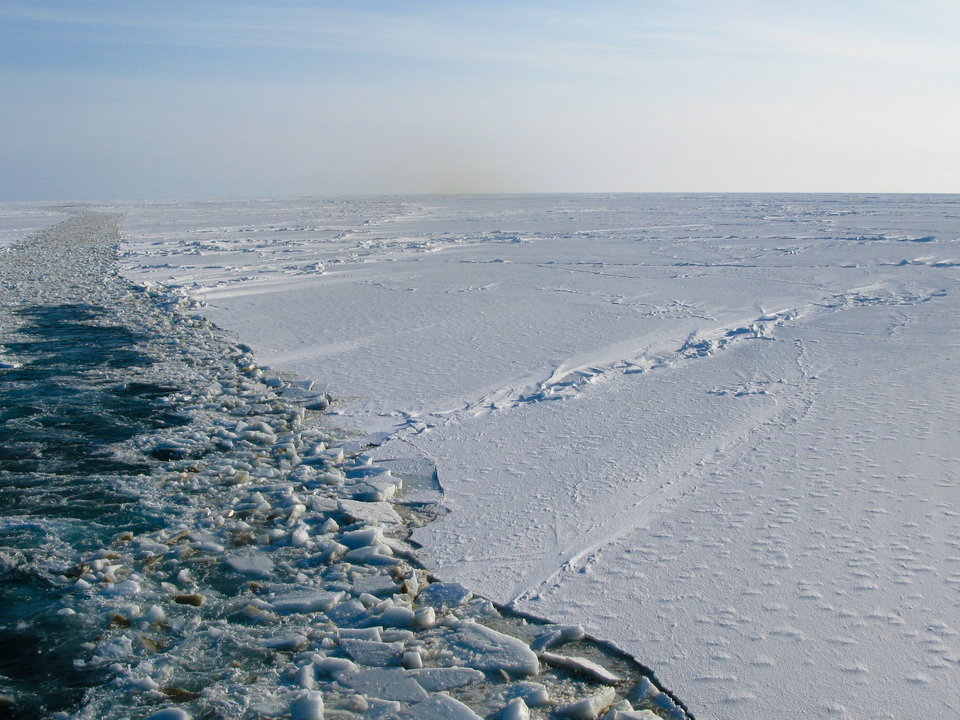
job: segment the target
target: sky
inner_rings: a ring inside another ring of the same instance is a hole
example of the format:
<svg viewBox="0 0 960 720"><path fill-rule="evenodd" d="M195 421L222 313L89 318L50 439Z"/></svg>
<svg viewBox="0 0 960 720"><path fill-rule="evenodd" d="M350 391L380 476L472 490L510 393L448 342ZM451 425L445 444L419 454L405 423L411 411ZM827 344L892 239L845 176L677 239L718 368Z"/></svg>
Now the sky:
<svg viewBox="0 0 960 720"><path fill-rule="evenodd" d="M0 5L0 201L186 199L451 192L960 192L960 4L954 0L639 0L468 2L317 2L309 0L250 1L4 0Z"/></svg>

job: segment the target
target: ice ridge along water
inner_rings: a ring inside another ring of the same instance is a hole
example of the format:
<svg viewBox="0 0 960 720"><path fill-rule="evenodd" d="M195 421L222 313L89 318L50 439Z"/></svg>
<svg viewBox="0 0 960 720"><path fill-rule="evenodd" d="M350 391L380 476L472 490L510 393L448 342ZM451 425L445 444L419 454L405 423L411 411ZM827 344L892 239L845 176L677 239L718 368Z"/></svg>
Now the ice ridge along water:
<svg viewBox="0 0 960 720"><path fill-rule="evenodd" d="M354 441L326 432L313 422L330 400L303 383L264 372L243 345L231 344L205 320L190 313L191 301L176 293L130 285L113 270L119 217L89 212L46 230L3 255L2 356L0 471L0 639L3 643L0 701L14 717L140 718L243 717L473 718L503 712L505 717L542 717L555 712L568 717L686 718L683 707L658 687L649 671L573 626L554 626L507 615L459 584L441 582L422 568L408 534L440 511L429 504L397 501L406 465L373 463Z"/></svg>

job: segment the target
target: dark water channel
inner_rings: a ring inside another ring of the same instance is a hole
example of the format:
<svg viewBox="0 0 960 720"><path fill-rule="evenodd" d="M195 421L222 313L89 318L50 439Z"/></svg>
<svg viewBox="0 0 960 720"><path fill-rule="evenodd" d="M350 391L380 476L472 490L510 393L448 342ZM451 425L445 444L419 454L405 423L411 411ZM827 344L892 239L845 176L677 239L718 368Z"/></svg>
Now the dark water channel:
<svg viewBox="0 0 960 720"><path fill-rule="evenodd" d="M7 334L3 346L22 366L0 371L0 693L14 702L0 709L0 717L39 718L77 706L85 689L106 680L105 671L73 666L81 643L90 640L80 616L60 616L64 592L54 578L69 571L73 554L102 546L119 530L144 531L156 526L160 518L151 518L122 487L136 475L148 470L153 460L140 455L115 453L117 444L147 431L186 424L189 419L162 409L154 401L177 388L139 381L134 370L151 366L155 360L138 348L151 338L128 329L109 309L83 304L23 307L11 313L22 323L15 333Z"/></svg>

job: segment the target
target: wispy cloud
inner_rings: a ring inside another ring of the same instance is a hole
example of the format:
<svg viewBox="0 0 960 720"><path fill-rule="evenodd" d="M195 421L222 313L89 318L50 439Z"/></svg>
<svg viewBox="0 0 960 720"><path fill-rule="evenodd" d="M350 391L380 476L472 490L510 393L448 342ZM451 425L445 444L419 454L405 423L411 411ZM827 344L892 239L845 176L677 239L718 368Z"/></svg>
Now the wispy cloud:
<svg viewBox="0 0 960 720"><path fill-rule="evenodd" d="M586 9L568 4L488 3L357 6L295 2L257 3L210 2L178 3L57 2L42 4L8 2L0 6L0 20L58 26L75 40L93 43L142 44L241 50L253 49L392 56L445 62L496 62L521 66L580 65L620 74L651 58L714 62L719 57L777 57L798 60L859 60L883 64L892 62L928 64L960 62L958 43L909 36L910 23L943 25L957 22L958 13L937 0L920 0L908 6L893 0L872 3L872 10L886 6L885 23L868 16L842 17L827 11L797 10L795 3L703 2L599 3ZM903 14L909 22L898 24L889 15Z"/></svg>

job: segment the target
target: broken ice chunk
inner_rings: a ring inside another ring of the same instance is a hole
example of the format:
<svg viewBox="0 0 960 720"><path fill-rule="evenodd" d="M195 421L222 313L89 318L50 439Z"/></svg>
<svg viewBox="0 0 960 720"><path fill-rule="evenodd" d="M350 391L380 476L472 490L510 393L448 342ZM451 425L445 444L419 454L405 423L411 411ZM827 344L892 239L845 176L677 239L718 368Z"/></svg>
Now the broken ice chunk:
<svg viewBox="0 0 960 720"><path fill-rule="evenodd" d="M641 710L614 711L612 720L663 720L660 716L648 709Z"/></svg>
<svg viewBox="0 0 960 720"><path fill-rule="evenodd" d="M307 663L298 669L296 677L296 684L305 690L313 690L315 686L316 678L315 666L311 663Z"/></svg>
<svg viewBox="0 0 960 720"><path fill-rule="evenodd" d="M397 714L396 718L414 718L418 720L480 720L482 719L467 706L444 693L439 693L431 698Z"/></svg>
<svg viewBox="0 0 960 720"><path fill-rule="evenodd" d="M436 614L434 608L428 606L424 608L420 608L415 611L413 622L413 627L420 630L432 628L436 622Z"/></svg>
<svg viewBox="0 0 960 720"><path fill-rule="evenodd" d="M458 583L437 582L429 585L420 592L417 598L418 602L439 609L444 607L451 608L457 607L467 602L473 597L473 593Z"/></svg>
<svg viewBox="0 0 960 720"><path fill-rule="evenodd" d="M526 682L519 682L507 688L503 695L504 699L522 698L528 707L538 707L547 705L551 702L546 688L542 683Z"/></svg>
<svg viewBox="0 0 960 720"><path fill-rule="evenodd" d="M420 669L423 665L423 657L418 648L411 649L405 650L403 656L401 663L402 667L409 669Z"/></svg>
<svg viewBox="0 0 960 720"><path fill-rule="evenodd" d="M399 525L404 523L389 502L362 502L354 500L339 500L339 510L349 522L363 522L367 524L386 526Z"/></svg>
<svg viewBox="0 0 960 720"><path fill-rule="evenodd" d="M339 542L351 549L356 549L369 546L374 546L383 542L383 530L379 527L370 526L362 529L343 533L340 538Z"/></svg>
<svg viewBox="0 0 960 720"><path fill-rule="evenodd" d="M639 704L649 704L656 698L661 695L661 692L648 677L643 677L638 684L635 691L636 701Z"/></svg>
<svg viewBox="0 0 960 720"><path fill-rule="evenodd" d="M157 711L146 717L146 720L191 720L191 716L186 711L179 708L169 707Z"/></svg>
<svg viewBox="0 0 960 720"><path fill-rule="evenodd" d="M408 676L406 670L399 668L374 668L366 670L361 670L355 673L343 673L337 676L338 683L355 691L360 694L369 695L381 699L412 703L419 703L427 699L428 695L415 679Z"/></svg>
<svg viewBox="0 0 960 720"><path fill-rule="evenodd" d="M650 705L660 711L659 715L670 720L685 720L686 714L673 700L670 696L665 693L661 692L649 701Z"/></svg>
<svg viewBox="0 0 960 720"><path fill-rule="evenodd" d="M337 635L340 640L346 638L350 639L367 640L381 642L381 628L377 626L366 628L341 628L337 630Z"/></svg>
<svg viewBox="0 0 960 720"><path fill-rule="evenodd" d="M613 703L616 697L615 690L610 687L605 687L599 692L577 702L561 707L557 712L562 716L578 720L596 720L604 709Z"/></svg>
<svg viewBox="0 0 960 720"><path fill-rule="evenodd" d="M471 668L453 667L446 668L434 668L424 669L411 673L425 690L432 693L445 691L485 680L485 675L477 670Z"/></svg>
<svg viewBox="0 0 960 720"><path fill-rule="evenodd" d="M108 596L131 597L139 593L141 588L139 584L133 580L126 580L105 587L99 592L103 595Z"/></svg>
<svg viewBox="0 0 960 720"><path fill-rule="evenodd" d="M342 674L352 674L358 671L357 665L351 660L344 658L327 657L317 654L311 655L311 660L317 668L330 675L338 677Z"/></svg>
<svg viewBox="0 0 960 720"><path fill-rule="evenodd" d="M541 652L561 643L574 641L584 639L585 633L583 626L554 626L548 631L538 636L530 645L531 649L537 652Z"/></svg>
<svg viewBox="0 0 960 720"><path fill-rule="evenodd" d="M353 591L356 596L365 593L380 597L386 597L398 592L398 587L392 578L387 575L375 575L373 576L364 576L356 577L353 582Z"/></svg>
<svg viewBox="0 0 960 720"><path fill-rule="evenodd" d="M322 698L322 694L318 691L308 691L300 696L291 703L290 714L291 720L323 720L324 716L324 707Z"/></svg>
<svg viewBox="0 0 960 720"><path fill-rule="evenodd" d="M522 698L515 698L508 703L499 716L501 720L530 720L530 715L529 709Z"/></svg>
<svg viewBox="0 0 960 720"><path fill-rule="evenodd" d="M292 634L275 637L263 641L263 645L268 648L281 651L291 651L303 649L308 643L308 639L304 636L298 633L292 633Z"/></svg>
<svg viewBox="0 0 960 720"><path fill-rule="evenodd" d="M386 627L405 628L412 627L415 619L415 613L408 608L400 606L392 606L384 610L377 620L378 623Z"/></svg>
<svg viewBox="0 0 960 720"><path fill-rule="evenodd" d="M363 547L344 553L343 560L356 564L365 564L375 566L395 566L401 563L400 559L392 557L392 551L385 545Z"/></svg>
<svg viewBox="0 0 960 720"><path fill-rule="evenodd" d="M449 638L447 647L453 664L466 666L485 671L503 671L509 674L522 676L538 674L540 668L537 655L522 641L473 622L464 622Z"/></svg>
<svg viewBox="0 0 960 720"><path fill-rule="evenodd" d="M350 486L350 490L353 500L370 503L381 502L392 498L395 494L397 489L397 485L393 483L380 482L374 481L356 482Z"/></svg>
<svg viewBox="0 0 960 720"><path fill-rule="evenodd" d="M340 643L341 648L358 664L366 666L386 666L395 664L402 655L404 648L402 643L386 643L368 640L362 640L347 638L341 638Z"/></svg>
<svg viewBox="0 0 960 720"><path fill-rule="evenodd" d="M538 655L540 659L554 666L566 668L585 675L599 682L611 685L620 682L623 678L611 672L602 666L586 658L560 655L545 652Z"/></svg>
<svg viewBox="0 0 960 720"><path fill-rule="evenodd" d="M324 612L333 608L342 597L343 593L333 593L318 591L312 593L292 594L270 600L275 611L282 613L303 613Z"/></svg>
<svg viewBox="0 0 960 720"><path fill-rule="evenodd" d="M242 574L255 577L268 578L272 574L274 565L271 559L262 555L252 555L250 556L225 558L224 563L229 570Z"/></svg>
<svg viewBox="0 0 960 720"><path fill-rule="evenodd" d="M367 618L366 607L356 598L340 603L330 610L326 612L327 617L337 626L349 626L357 623L361 620Z"/></svg>

